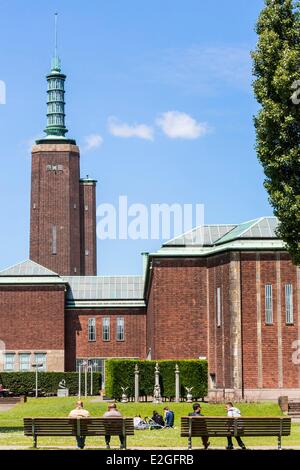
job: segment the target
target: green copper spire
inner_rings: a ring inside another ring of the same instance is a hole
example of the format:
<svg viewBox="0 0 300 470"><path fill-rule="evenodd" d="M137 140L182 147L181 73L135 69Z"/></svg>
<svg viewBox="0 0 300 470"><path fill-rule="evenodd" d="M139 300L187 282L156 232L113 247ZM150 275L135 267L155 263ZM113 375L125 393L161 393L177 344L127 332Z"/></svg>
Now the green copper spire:
<svg viewBox="0 0 300 470"><path fill-rule="evenodd" d="M45 130L48 138L64 139L65 135L68 131L65 126L65 109L64 93L65 95L64 84L67 75L61 74L61 63L57 51L57 13L55 13L55 47L54 56L51 62L51 72L47 76L48 87L47 92L47 126Z"/></svg>

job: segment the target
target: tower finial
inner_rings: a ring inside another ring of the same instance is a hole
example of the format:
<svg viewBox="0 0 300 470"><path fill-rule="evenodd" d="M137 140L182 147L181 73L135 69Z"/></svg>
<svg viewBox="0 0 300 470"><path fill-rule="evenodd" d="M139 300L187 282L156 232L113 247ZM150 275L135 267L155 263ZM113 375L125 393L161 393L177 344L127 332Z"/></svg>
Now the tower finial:
<svg viewBox="0 0 300 470"><path fill-rule="evenodd" d="M58 57L57 50L57 26L58 14L56 11L55 16L55 53L54 57Z"/></svg>
<svg viewBox="0 0 300 470"><path fill-rule="evenodd" d="M51 71L47 76L48 87L47 92L47 126L45 130L47 136L46 138L64 139L65 135L68 131L65 126L65 105L64 94L65 96L64 84L66 77L61 71L61 67L57 49L57 21L58 13L54 13L55 23L55 29L54 31L55 35L54 39L55 39L54 55L52 59L52 64Z"/></svg>
<svg viewBox="0 0 300 470"><path fill-rule="evenodd" d="M58 58L57 37L57 25L58 15L57 11L54 15L55 21L55 29L54 34L55 32L54 42L55 40L54 56L52 60L51 68L52 72L60 72L61 70L61 62L59 56Z"/></svg>

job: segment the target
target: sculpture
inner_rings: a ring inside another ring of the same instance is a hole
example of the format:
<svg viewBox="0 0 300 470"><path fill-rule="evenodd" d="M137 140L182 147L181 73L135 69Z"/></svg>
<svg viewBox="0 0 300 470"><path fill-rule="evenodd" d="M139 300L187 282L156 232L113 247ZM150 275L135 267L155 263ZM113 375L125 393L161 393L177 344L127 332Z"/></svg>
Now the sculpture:
<svg viewBox="0 0 300 470"><path fill-rule="evenodd" d="M122 392L123 390L121 402L123 403L127 403L128 402L128 398L126 392L128 388L128 386L126 387L122 387L121 385Z"/></svg>
<svg viewBox="0 0 300 470"><path fill-rule="evenodd" d="M59 383L58 385L57 396L62 397L70 396L69 395L69 390L66 385L66 380L64 379L62 379Z"/></svg>
<svg viewBox="0 0 300 470"><path fill-rule="evenodd" d="M191 390L195 387L185 387L185 388L187 392L187 402L190 403L192 402L192 395Z"/></svg>
<svg viewBox="0 0 300 470"><path fill-rule="evenodd" d="M66 383L65 379L62 379L59 383L58 388L62 389L66 389L67 387L66 388Z"/></svg>

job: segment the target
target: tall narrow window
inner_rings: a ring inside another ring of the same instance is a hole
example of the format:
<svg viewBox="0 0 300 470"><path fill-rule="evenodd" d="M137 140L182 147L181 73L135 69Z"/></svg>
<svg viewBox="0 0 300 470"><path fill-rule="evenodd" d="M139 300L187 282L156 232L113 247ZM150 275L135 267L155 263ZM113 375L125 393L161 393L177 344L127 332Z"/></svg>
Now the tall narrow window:
<svg viewBox="0 0 300 470"><path fill-rule="evenodd" d="M20 353L19 356L19 368L21 372L25 372L30 370L30 353Z"/></svg>
<svg viewBox="0 0 300 470"><path fill-rule="evenodd" d="M110 339L110 318L103 318L102 323L102 337L103 341L109 341Z"/></svg>
<svg viewBox="0 0 300 470"><path fill-rule="evenodd" d="M265 286L265 320L266 324L273 324L273 308L272 289L272 285L268 285L270 284L266 285Z"/></svg>
<svg viewBox="0 0 300 470"><path fill-rule="evenodd" d="M88 341L96 341L96 319L94 318L90 318L88 321Z"/></svg>
<svg viewBox="0 0 300 470"><path fill-rule="evenodd" d="M285 287L285 305L286 319L286 323L288 324L292 324L294 323L293 312L293 288L292 284L286 284Z"/></svg>
<svg viewBox="0 0 300 470"><path fill-rule="evenodd" d="M216 317L217 327L220 327L221 325L222 310L221 293L221 287L218 287L216 293Z"/></svg>
<svg viewBox="0 0 300 470"><path fill-rule="evenodd" d="M124 341L124 318L122 317L118 317L117 320L117 341Z"/></svg>
<svg viewBox="0 0 300 470"><path fill-rule="evenodd" d="M46 371L46 353L35 353L34 356L34 365L35 363L38 367L38 370L41 371Z"/></svg>
<svg viewBox="0 0 300 470"><path fill-rule="evenodd" d="M56 255L57 253L57 227L56 225L52 225L52 255Z"/></svg>
<svg viewBox="0 0 300 470"><path fill-rule="evenodd" d="M15 365L15 354L13 353L6 353L5 356L4 371L8 372L13 371L14 371Z"/></svg>

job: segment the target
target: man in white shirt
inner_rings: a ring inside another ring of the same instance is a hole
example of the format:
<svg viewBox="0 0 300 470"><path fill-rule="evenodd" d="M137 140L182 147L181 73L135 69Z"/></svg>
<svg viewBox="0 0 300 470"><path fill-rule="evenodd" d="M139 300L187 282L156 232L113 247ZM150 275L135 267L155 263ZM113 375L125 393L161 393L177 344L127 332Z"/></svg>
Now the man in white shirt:
<svg viewBox="0 0 300 470"><path fill-rule="evenodd" d="M235 407L234 407L232 402L228 402L226 405L227 415L228 417L233 418L237 418L241 417L241 413L239 409ZM233 446L232 437L231 435L226 437L228 442L226 449L231 451L234 447ZM242 440L239 436L235 436L235 438L240 448L244 450L246 449L246 447Z"/></svg>
<svg viewBox="0 0 300 470"><path fill-rule="evenodd" d="M90 417L90 413L86 410L83 407L83 402L79 400L79 401L76 402L76 408L72 410L69 414L69 418L76 418L74 419L81 418L86 418ZM84 449L86 436L76 436L77 443L77 447L80 449Z"/></svg>

